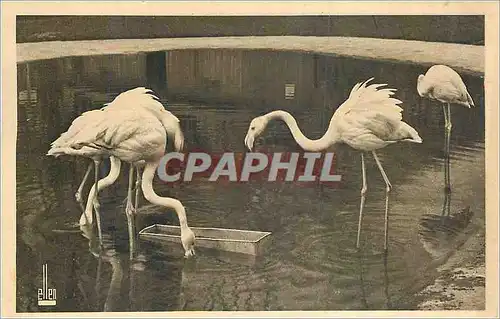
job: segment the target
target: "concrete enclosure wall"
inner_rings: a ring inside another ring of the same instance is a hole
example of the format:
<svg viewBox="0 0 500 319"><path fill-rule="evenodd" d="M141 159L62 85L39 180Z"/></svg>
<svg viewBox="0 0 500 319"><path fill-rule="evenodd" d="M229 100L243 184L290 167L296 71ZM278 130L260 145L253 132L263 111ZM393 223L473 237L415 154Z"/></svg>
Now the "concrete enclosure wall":
<svg viewBox="0 0 500 319"><path fill-rule="evenodd" d="M223 16L192 17L158 16L149 17L133 16L17 16L16 39L18 43L57 40L80 40L142 38L219 36L274 35L336 36L387 38L484 45L484 16L471 16L442 15L438 16L288 16L284 17L250 16L237 17Z"/></svg>

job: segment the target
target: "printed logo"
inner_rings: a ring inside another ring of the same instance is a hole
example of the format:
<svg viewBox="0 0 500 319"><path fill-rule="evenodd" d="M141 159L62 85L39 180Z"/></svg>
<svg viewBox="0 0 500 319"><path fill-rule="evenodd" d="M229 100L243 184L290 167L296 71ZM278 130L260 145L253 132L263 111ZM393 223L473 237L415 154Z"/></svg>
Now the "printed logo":
<svg viewBox="0 0 500 319"><path fill-rule="evenodd" d="M55 306L56 304L56 289L54 288L48 288L48 268L47 264L43 264L45 265L42 265L42 288L38 288L38 305L41 306Z"/></svg>

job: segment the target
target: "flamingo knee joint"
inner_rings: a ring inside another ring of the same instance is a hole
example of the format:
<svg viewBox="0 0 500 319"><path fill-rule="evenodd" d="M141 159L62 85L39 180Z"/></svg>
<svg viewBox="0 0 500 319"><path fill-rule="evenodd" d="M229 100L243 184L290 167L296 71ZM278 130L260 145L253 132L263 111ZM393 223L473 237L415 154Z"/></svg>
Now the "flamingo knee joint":
<svg viewBox="0 0 500 319"><path fill-rule="evenodd" d="M75 198L78 203L82 203L82 199L81 194L79 191L75 193Z"/></svg>
<svg viewBox="0 0 500 319"><path fill-rule="evenodd" d="M361 191L361 195L364 196L365 196L367 191L367 187L366 186L362 188Z"/></svg>

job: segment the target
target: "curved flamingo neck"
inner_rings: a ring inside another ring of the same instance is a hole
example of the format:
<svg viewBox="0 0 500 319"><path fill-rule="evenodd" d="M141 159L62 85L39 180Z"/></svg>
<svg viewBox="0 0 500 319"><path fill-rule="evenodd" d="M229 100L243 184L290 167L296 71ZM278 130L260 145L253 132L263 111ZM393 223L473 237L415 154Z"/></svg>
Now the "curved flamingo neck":
<svg viewBox="0 0 500 319"><path fill-rule="evenodd" d="M110 170L107 176L103 178L98 181L98 188L97 192L99 192L113 184L118 178L120 172L121 166L121 161L117 158L111 155L110 160ZM92 216L93 201L95 197L96 192L95 187L95 183L91 188L86 204L85 211L85 215L89 217Z"/></svg>
<svg viewBox="0 0 500 319"><path fill-rule="evenodd" d="M328 129L322 137L318 139L314 140L308 138L303 134L298 125L294 117L290 113L280 110L276 110L278 111L273 111L265 115L270 121L276 119L284 121L287 125L296 142L300 145L300 147L306 151L319 151L326 150L330 146L336 143L335 131L333 126L331 124Z"/></svg>
<svg viewBox="0 0 500 319"><path fill-rule="evenodd" d="M158 196L155 192L152 186L154 175L156 170L158 166L159 160L154 162L147 162L143 172L142 181L141 185L145 199L155 205L161 206L174 209L178 217L181 229L182 230L188 228L187 219L184 206L182 204L179 200L173 198L163 197Z"/></svg>

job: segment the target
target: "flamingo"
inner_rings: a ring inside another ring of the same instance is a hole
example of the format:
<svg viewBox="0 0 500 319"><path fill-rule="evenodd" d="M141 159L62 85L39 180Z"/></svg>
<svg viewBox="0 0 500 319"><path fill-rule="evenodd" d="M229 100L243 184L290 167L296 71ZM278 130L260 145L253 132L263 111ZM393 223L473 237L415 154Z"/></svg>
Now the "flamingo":
<svg viewBox="0 0 500 319"><path fill-rule="evenodd" d="M165 110L157 97L153 95L153 91L144 87L138 87L119 94L112 102L105 104L103 108L83 113L81 116L74 120L67 132L63 133L57 140L53 142L48 154L53 156L66 155L65 150L72 152L71 148L74 136L80 132L96 124L100 119L100 115L99 111L108 110L112 110L116 111L128 109L135 109L141 112L149 112L158 118L164 117L163 124L168 136L174 138L174 146L176 151L182 150L184 142L183 134L179 124L179 119L170 112ZM108 175L104 178L98 181L98 174L96 171L95 180L95 185L90 189L90 194L94 193L96 188L100 190L113 184L119 176L120 166L119 160L110 156L110 162L111 166ZM88 201L86 207L84 207L81 195L85 183L88 178L93 165L91 162L75 195L75 197L84 212L81 217L79 224L82 226L92 221L92 201ZM133 211L137 211L138 197L141 177L140 173L141 163L136 163L137 169L137 177L135 191L135 207L132 207L130 186L127 198L127 210L133 216ZM99 238L103 237L100 228L100 217L96 215L99 234ZM96 168L102 159L100 158L93 158ZM134 165L131 165L129 173L133 175ZM133 177L129 177L129 187L133 182ZM95 186L100 184L100 188Z"/></svg>
<svg viewBox="0 0 500 319"><path fill-rule="evenodd" d="M432 100L436 100L442 103L445 125L445 141L444 145L445 159L445 193L451 193L450 176L450 160L449 156L450 148L450 141L452 125L450 109L450 104L458 104L470 108L475 106L472 98L468 92L466 87L462 79L458 73L451 68L445 65L434 65L428 69L425 75L420 74L417 79L417 91L420 96ZM449 202L448 209L449 211Z"/></svg>
<svg viewBox="0 0 500 319"><path fill-rule="evenodd" d="M118 95L112 102L105 104L105 108L113 110L135 109L138 111L147 111L158 118L163 117L163 122L168 137L174 137L174 147L175 151L181 151L184 143L184 138L179 119L174 115L163 107L158 98L154 95L152 90L142 87L137 88L126 91ZM129 185L133 184L133 172L135 167L136 169L135 203L135 207L132 207L131 195L132 191L129 186L127 205L126 209L134 215L133 211L137 211L139 189L141 181L141 176L140 171L143 167L145 163L138 163L130 166L129 175ZM99 191L115 182L118 176L113 170L115 161L112 161L110 171L107 177L100 181L104 183L103 187L98 190ZM92 206L88 202L85 211L85 216L92 216ZM81 215L80 224L84 224L84 214ZM94 187L90 190L90 194L96 191ZM82 182L84 184L87 174Z"/></svg>
<svg viewBox="0 0 500 319"><path fill-rule="evenodd" d="M92 204L96 212L100 241L102 247L102 232L100 232L99 206L97 194L101 189L110 185L117 179L121 165L121 160L131 164L127 201L127 218L130 238L131 258L134 250L134 234L133 225L131 218L134 212L131 207L133 168L144 167L141 179L141 185L145 198L153 204L173 208L177 213L181 226L181 240L185 250L185 256L188 257L194 254L194 235L188 226L183 205L177 200L169 198L160 197L152 190L152 181L156 167L164 152L167 135L166 130L172 130L173 126L179 128L178 119L173 121L173 115L162 107L145 107L144 109L152 112L142 112L139 108L129 107L121 108L107 106L101 109L84 113L74 121L72 126L60 137L65 143L54 142L48 154L53 156L66 155L76 155L90 158L97 162L105 158L110 158L111 164L110 173L102 180L102 184L94 185L89 194L85 214L92 213ZM157 106L162 105L148 94L143 94L135 98L138 105L150 103ZM177 131L175 137L175 143L177 149L182 148L183 142L182 131ZM88 123L84 128L78 126L81 122ZM88 117L91 121L83 118Z"/></svg>
<svg viewBox="0 0 500 319"><path fill-rule="evenodd" d="M418 143L422 143L422 139L416 130L402 120L402 108L398 106L402 101L391 97L396 90L389 88L379 89L387 84L376 84L366 85L374 78L370 78L363 83L357 83L352 89L348 98L335 112L332 117L327 130L321 138L314 140L309 139L301 132L294 117L286 111L277 110L255 118L251 121L245 138L245 143L249 150L252 150L255 138L261 134L271 120L281 120L285 122L299 146L306 151L322 151L337 143L344 143L357 150L361 151L362 185L356 246L359 250L361 224L367 188L364 152L371 152L373 156L386 185L385 228L384 250L387 252L389 195L392 186L375 151L386 146L400 141Z"/></svg>
<svg viewBox="0 0 500 319"><path fill-rule="evenodd" d="M152 90L144 87L138 87L119 94L112 102L105 104L103 109L123 110L124 109L136 109L139 111L148 111L158 118L162 116L167 117L168 114L171 119L165 127L168 137L173 137L175 141L174 145L175 151L181 151L183 147L184 141L183 134L179 124L179 119L169 111L163 112L164 108L157 97L154 95ZM137 206L141 175L140 170L143 166L138 163L137 168L135 194L135 208L130 207L131 201L127 201L127 210L136 210ZM83 208L81 194L84 184L89 175L92 165L90 164L75 197ZM115 182L118 176L113 179L109 179L114 169L115 161L111 161L111 167L106 180L102 180L98 182L106 182L105 187L109 186ZM86 219L92 219L91 207L85 209L85 217L83 213L79 224L84 225ZM134 166L131 164L129 173L133 175ZM155 101L152 101L144 98L147 97ZM91 193L96 190L91 189ZM132 177L129 182L132 183Z"/></svg>

